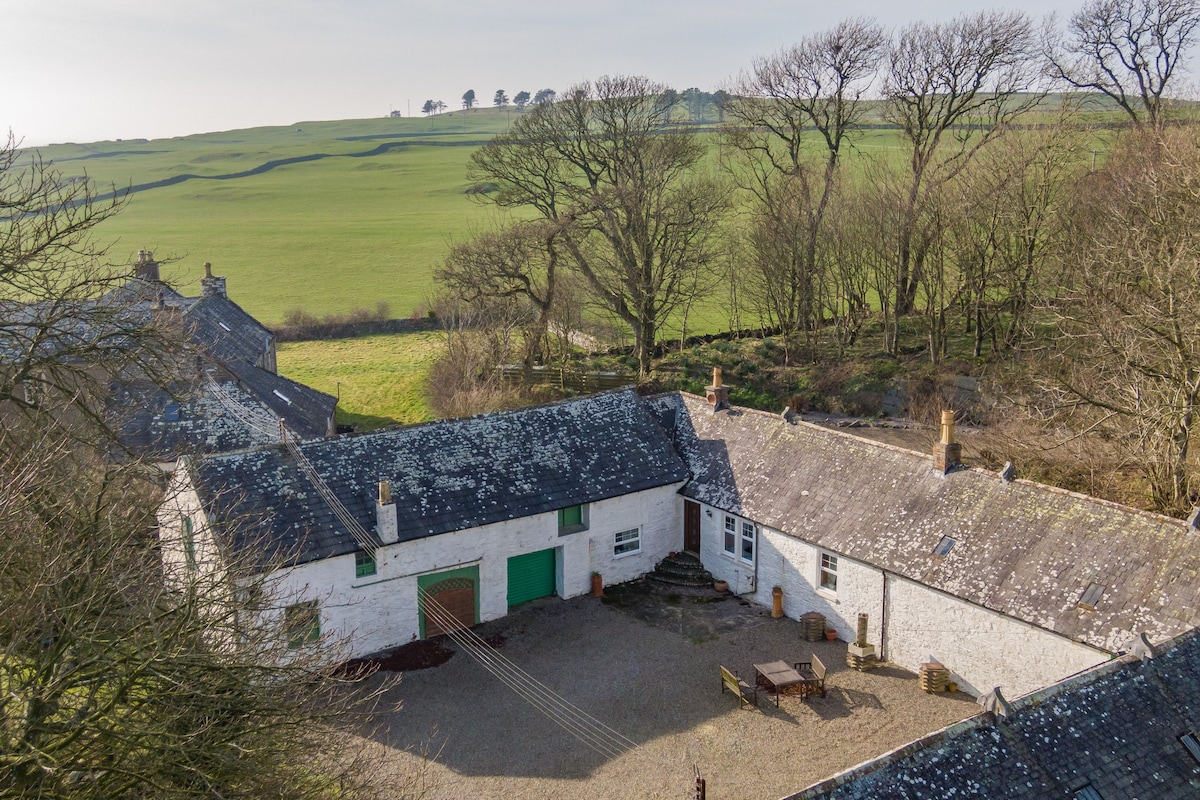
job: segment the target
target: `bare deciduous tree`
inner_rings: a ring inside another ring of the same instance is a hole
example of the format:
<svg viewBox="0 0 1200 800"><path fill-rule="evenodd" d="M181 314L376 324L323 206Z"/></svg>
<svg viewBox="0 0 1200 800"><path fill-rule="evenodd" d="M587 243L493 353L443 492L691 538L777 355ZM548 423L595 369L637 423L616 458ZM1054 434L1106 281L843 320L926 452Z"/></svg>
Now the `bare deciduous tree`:
<svg viewBox="0 0 1200 800"><path fill-rule="evenodd" d="M193 569L168 584L154 539L154 517L160 495L142 465L115 466L87 459L68 441L43 432L18 440L0 434L0 673L0 798L24 798L349 797L417 797L423 775L390 774L353 741L377 695L369 691L355 696L356 677L340 675L328 660L336 649L290 649L278 625L255 624L287 598L275 596L261 577L260 565L230 557L215 578Z"/></svg>
<svg viewBox="0 0 1200 800"><path fill-rule="evenodd" d="M800 330L813 332L827 310L836 317L850 309L840 306L823 310L820 300L837 296L820 290L824 275L818 256L825 216L835 190L841 155L863 112L862 97L871 84L884 49L885 35L873 21L853 18L757 62L730 92L726 104L722 139L738 157L729 170L754 199L748 240L749 292L771 322L788 336ZM814 151L809 141L819 139L820 147Z"/></svg>
<svg viewBox="0 0 1200 800"><path fill-rule="evenodd" d="M1015 12L982 12L956 17L945 23L916 23L905 28L891 48L885 69L885 117L898 126L908 159L898 213L898 241L892 302L898 315L912 312L926 257L933 243L925 218L930 199L969 162L972 157L1016 118L1037 104L1041 95L1031 92L1038 70L1036 41L1028 17Z"/></svg>
<svg viewBox="0 0 1200 800"><path fill-rule="evenodd" d="M698 169L705 150L691 133L671 121L672 105L663 101L665 88L644 78L616 76L572 88L564 100L538 107L518 119L510 132L495 138L472 156L470 170L473 181L498 183L499 191L489 197L503 207L528 207L559 226L564 257L571 268L583 277L599 304L631 327L641 375L647 375L659 330L682 301L692 272L708 270L716 254L716 225L727 206L727 197L718 184Z"/></svg>
<svg viewBox="0 0 1200 800"><path fill-rule="evenodd" d="M1165 93L1180 69L1200 25L1200 3L1195 0L1089 0L1068 21L1065 40L1051 19L1044 35L1046 56L1053 77L1075 87L1100 92L1116 102L1135 125L1159 126L1162 120Z"/></svg>
<svg viewBox="0 0 1200 800"><path fill-rule="evenodd" d="M554 221L538 220L480 234L470 241L453 247L442 267L435 272L435 279L467 303L505 298L522 298L532 305L529 323L524 328L522 393L528 395L532 382L532 370L537 356L547 351L546 339L557 298L558 267L560 259L558 239L560 232Z"/></svg>
<svg viewBox="0 0 1200 800"><path fill-rule="evenodd" d="M1059 331L1048 358L1039 360L1056 410L1069 415L1076 428L1101 431L1120 444L1149 480L1154 506L1163 513L1184 514L1195 501L1197 492L1189 450L1200 409L1200 319L1195 312L1200 303L1200 143L1193 129L1168 129L1164 131L1132 131L1122 139L1103 169L1093 174L1079 192L1070 250L1072 270L1068 293L1045 310L1054 315Z"/></svg>

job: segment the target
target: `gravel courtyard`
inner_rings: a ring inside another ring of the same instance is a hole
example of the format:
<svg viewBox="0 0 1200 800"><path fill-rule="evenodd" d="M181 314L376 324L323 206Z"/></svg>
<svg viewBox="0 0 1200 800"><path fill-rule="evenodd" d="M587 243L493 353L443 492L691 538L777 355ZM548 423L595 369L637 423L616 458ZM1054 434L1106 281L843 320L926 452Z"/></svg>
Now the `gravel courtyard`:
<svg viewBox="0 0 1200 800"><path fill-rule="evenodd" d="M959 694L929 695L918 689L916 675L888 664L863 674L845 667L845 642L803 642L797 621L770 619L769 610L738 600L655 595L633 587L615 587L605 603L596 598L548 599L525 605L503 619L479 626L475 631L499 645L503 655L575 705L640 745L613 759L594 752L519 697L453 643L454 656L441 666L407 672L386 699L403 703L401 710L382 719L384 727L376 737L403 766L424 751L438 754L431 773L435 798L691 798L695 766L707 781L709 800L779 798L980 710L970 697ZM805 660L814 652L829 667L826 698L783 697L779 709L761 692L758 709L743 709L731 694L721 692L718 665L725 665L753 684L755 662Z"/></svg>

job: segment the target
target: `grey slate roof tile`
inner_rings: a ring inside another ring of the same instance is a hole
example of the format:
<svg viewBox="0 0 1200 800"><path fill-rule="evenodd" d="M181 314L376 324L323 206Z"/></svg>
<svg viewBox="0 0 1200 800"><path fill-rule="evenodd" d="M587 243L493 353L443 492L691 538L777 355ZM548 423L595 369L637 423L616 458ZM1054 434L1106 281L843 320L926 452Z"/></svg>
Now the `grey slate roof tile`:
<svg viewBox="0 0 1200 800"><path fill-rule="evenodd" d="M793 795L787 800L936 800L967 797L1008 798L1066 798L1088 783L1106 800L1128 800L1132 798L1188 798L1200 796L1200 767L1178 740L1184 732L1197 732L1197 711L1200 707L1200 631L1191 631L1167 643L1153 660L1142 662L1129 655L1012 702L1008 717L975 716Z"/></svg>
<svg viewBox="0 0 1200 800"><path fill-rule="evenodd" d="M860 561L893 571L948 593L1114 653L1126 647L1136 633L1145 631L1158 642L1200 624L1195 598L1200 582L1200 537L1183 522L1022 480L1007 482L987 470L961 468L943 476L932 469L931 457L802 422L784 422L779 415L740 409L712 414L703 399L687 395L668 395L653 400L655 406L674 406L673 438L694 474L683 494ZM1107 588L1093 610L1078 608L1080 594L1093 580ZM943 535L959 540L945 559L931 554Z"/></svg>
<svg viewBox="0 0 1200 800"><path fill-rule="evenodd" d="M669 441L634 391L622 390L521 410L401 428L304 444L300 449L365 530L375 530L375 498L379 479L391 480L402 541L524 517L683 481L689 473ZM254 519L235 542L266 541L274 555L287 555L296 563L352 552L358 547L282 448L274 447L200 459L189 468L211 516L221 523Z"/></svg>

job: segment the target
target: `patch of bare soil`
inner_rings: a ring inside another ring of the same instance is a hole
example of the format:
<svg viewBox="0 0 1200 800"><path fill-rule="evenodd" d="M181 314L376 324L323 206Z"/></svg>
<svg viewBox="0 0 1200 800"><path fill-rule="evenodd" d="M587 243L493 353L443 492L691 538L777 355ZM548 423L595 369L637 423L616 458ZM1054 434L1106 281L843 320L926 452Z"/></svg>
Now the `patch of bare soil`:
<svg viewBox="0 0 1200 800"><path fill-rule="evenodd" d="M359 659L351 659L342 668L350 673L365 670L371 673L378 671L405 672L436 667L446 662L454 655L454 651L445 646L443 637L418 641L381 653Z"/></svg>

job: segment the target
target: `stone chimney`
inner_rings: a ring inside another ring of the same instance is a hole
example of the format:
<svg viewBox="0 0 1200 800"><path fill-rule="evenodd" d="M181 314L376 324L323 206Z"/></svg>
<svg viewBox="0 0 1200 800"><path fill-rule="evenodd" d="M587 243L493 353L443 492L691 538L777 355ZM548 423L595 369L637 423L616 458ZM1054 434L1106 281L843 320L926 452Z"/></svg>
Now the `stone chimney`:
<svg viewBox="0 0 1200 800"><path fill-rule="evenodd" d="M384 545L398 542L398 523L397 508L391 493L390 481L380 480L378 486L378 496L376 505L377 521L377 534Z"/></svg>
<svg viewBox="0 0 1200 800"><path fill-rule="evenodd" d="M961 463L961 445L955 441L955 412L951 410L943 410L941 417L941 440L933 446L933 468L944 475Z"/></svg>
<svg viewBox="0 0 1200 800"><path fill-rule="evenodd" d="M160 282L160 277L159 264L153 258L153 252L145 250L138 250L135 265L135 277L141 280L149 282Z"/></svg>
<svg viewBox="0 0 1200 800"><path fill-rule="evenodd" d="M713 381L712 385L706 388L706 398L711 411L719 411L730 406L728 399L729 395L729 387L722 384L722 371L720 367L714 367L713 372Z"/></svg>
<svg viewBox="0 0 1200 800"><path fill-rule="evenodd" d="M222 276L213 277L210 261L204 263L205 274L201 281L201 296L206 297L215 296L226 297L226 279Z"/></svg>

